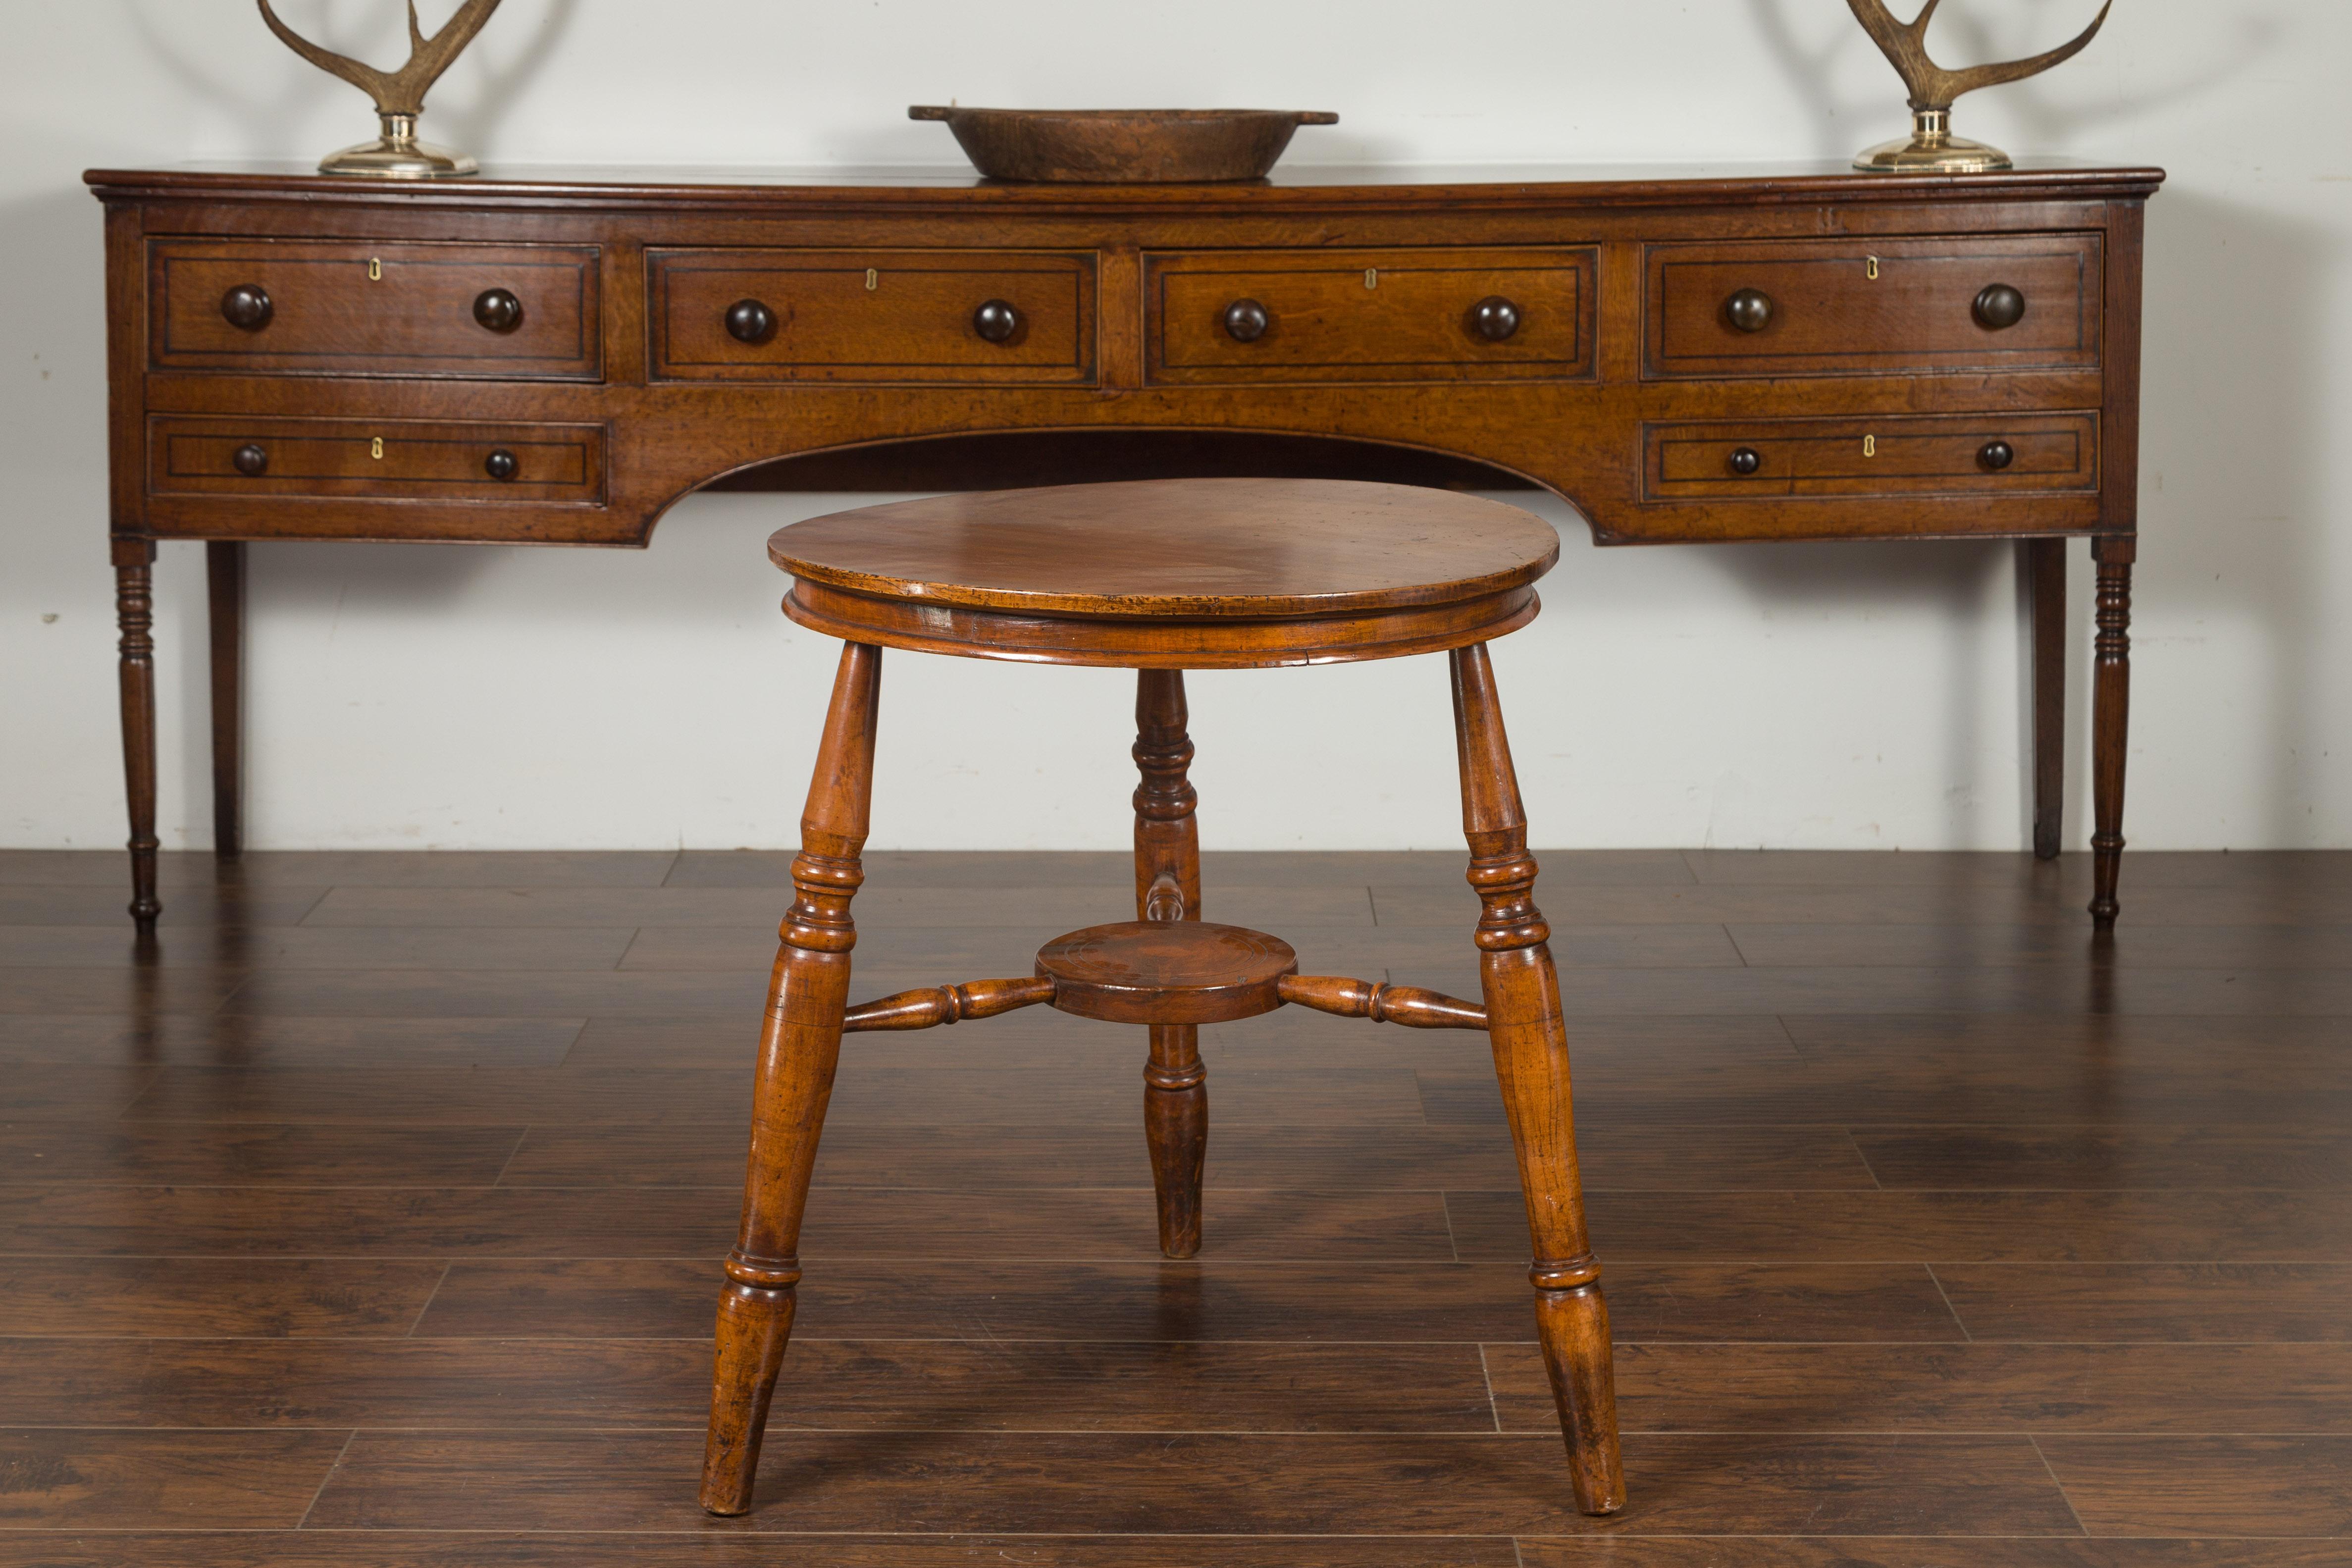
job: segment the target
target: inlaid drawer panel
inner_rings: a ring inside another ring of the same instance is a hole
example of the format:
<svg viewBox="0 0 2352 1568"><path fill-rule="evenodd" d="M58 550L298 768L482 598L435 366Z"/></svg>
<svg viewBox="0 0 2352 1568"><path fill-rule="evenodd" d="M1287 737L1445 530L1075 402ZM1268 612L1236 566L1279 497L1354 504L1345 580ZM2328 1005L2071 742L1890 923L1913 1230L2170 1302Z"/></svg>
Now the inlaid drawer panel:
<svg viewBox="0 0 2352 1568"><path fill-rule="evenodd" d="M1900 373L1945 370L2093 369L2099 363L2103 257L2099 235L2062 233L2042 236L1662 245L1647 247L1644 375L1653 378Z"/></svg>
<svg viewBox="0 0 2352 1568"><path fill-rule="evenodd" d="M2095 490L2098 479L2097 416L2086 412L1700 422L1645 426L1645 497L1654 500L1807 496L1877 496Z"/></svg>
<svg viewBox="0 0 2352 1568"><path fill-rule="evenodd" d="M597 248L592 247L161 240L150 245L151 362L155 368L373 375L482 376L507 379L597 380L601 375Z"/></svg>
<svg viewBox="0 0 2352 1568"><path fill-rule="evenodd" d="M1433 381L1586 378L1593 374L1594 248L1507 248L1487 249L1236 251L1147 256L1147 329L1150 380L1163 384L1293 382Z"/></svg>
<svg viewBox="0 0 2352 1568"><path fill-rule="evenodd" d="M975 251L826 251L694 249L648 253L650 361L656 379L980 384L1088 384L1095 378L1095 262L1093 255Z"/></svg>
<svg viewBox="0 0 2352 1568"><path fill-rule="evenodd" d="M152 495L343 498L429 500L601 503L604 494L604 431L602 426L541 424L493 425L410 421L158 416L149 426L149 486Z"/></svg>

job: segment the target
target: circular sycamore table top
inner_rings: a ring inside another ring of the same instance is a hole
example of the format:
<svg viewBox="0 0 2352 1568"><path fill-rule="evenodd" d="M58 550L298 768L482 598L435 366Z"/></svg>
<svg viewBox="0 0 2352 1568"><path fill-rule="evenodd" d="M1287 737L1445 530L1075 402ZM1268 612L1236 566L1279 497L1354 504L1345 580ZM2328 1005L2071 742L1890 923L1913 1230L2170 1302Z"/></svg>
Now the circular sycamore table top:
<svg viewBox="0 0 2352 1568"><path fill-rule="evenodd" d="M1524 626L1538 609L1532 584L1558 560L1558 534L1522 509L1445 490L1344 481L1211 479L1157 480L956 494L858 509L793 523L771 536L770 557L796 579L784 608L798 622L849 640L999 658L1160 668L1243 667L1371 658L1466 646Z"/></svg>

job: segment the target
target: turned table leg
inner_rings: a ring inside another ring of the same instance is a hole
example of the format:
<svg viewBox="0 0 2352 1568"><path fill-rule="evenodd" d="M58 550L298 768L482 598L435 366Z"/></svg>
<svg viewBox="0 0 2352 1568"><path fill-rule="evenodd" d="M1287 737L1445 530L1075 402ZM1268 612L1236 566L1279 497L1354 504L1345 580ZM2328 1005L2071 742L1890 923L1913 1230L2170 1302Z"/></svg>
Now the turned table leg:
<svg viewBox="0 0 2352 1568"><path fill-rule="evenodd" d="M713 1391L700 1500L705 1510L723 1516L748 1512L772 1387L787 1346L801 1273L796 1252L810 1180L839 1053L855 936L849 905L863 879L859 858L868 827L881 649L850 643L844 649L803 824L803 846L792 867L797 896L782 924L757 1064L751 1137L739 1240L728 1258L718 1314Z"/></svg>
<svg viewBox="0 0 2352 1568"><path fill-rule="evenodd" d="M2063 753L2065 739L2067 542L2062 539L2034 539L2020 543L2027 557L2032 630L2032 847L2037 859L2054 859L2061 852L2063 798Z"/></svg>
<svg viewBox="0 0 2352 1568"><path fill-rule="evenodd" d="M152 933L162 909L157 894L156 752L152 575L155 547L150 539L117 538L111 545L118 588L119 676L133 898L129 909L141 933Z"/></svg>
<svg viewBox="0 0 2352 1568"><path fill-rule="evenodd" d="M1472 856L1468 877L1484 907L1475 935L1494 1058L1517 1157L1534 1250L1529 1277L1536 1289L1538 1334L1560 1417L1578 1506L1588 1514L1613 1513L1624 1501L1608 1315L1587 1234L1573 1132L1569 1058L1557 974L1548 946L1549 928L1531 897L1538 867L1527 849L1527 827L1486 647L1481 644L1453 652L1451 658L1465 833Z"/></svg>
<svg viewBox="0 0 2352 1568"><path fill-rule="evenodd" d="M210 693L215 856L234 858L241 854L243 833L242 804L243 665L247 563L244 542L209 542L206 546L210 657Z"/></svg>
<svg viewBox="0 0 2352 1568"><path fill-rule="evenodd" d="M1201 900L1195 792L1187 773L1195 751L1186 731L1188 711L1181 670L1139 670L1136 710L1138 738L1132 752L1142 780L1133 796L1137 918L1147 921L1199 921ZM1208 1123L1205 1067L1199 1055L1197 1026L1150 1026L1149 1060L1145 1069L1145 1125L1156 1190L1161 1250L1171 1258L1196 1256L1201 1247L1201 1194Z"/></svg>
<svg viewBox="0 0 2352 1568"><path fill-rule="evenodd" d="M2096 575L2094 707L2094 896L2089 907L2096 930L2112 930L2120 910L2116 892L2124 839L2122 831L2128 728L2130 595L2136 537L2102 537L2092 542Z"/></svg>

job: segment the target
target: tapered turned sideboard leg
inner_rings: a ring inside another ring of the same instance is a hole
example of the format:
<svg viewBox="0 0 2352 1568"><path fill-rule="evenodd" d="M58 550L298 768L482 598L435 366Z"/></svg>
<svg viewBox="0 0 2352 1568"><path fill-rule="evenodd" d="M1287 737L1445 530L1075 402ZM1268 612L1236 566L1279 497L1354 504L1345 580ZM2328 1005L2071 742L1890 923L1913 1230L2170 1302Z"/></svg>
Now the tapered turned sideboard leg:
<svg viewBox="0 0 2352 1568"><path fill-rule="evenodd" d="M1195 751L1187 734L1188 711L1181 670L1143 670L1139 672L1135 760L1142 779L1133 799L1138 919L1148 921L1201 920L1200 865L1196 816L1197 796L1187 773ZM1192 1258L1202 1247L1201 1195L1208 1127L1206 1069L1199 1055L1196 1026L1150 1026L1149 1059L1145 1070L1145 1125L1157 1196L1160 1247L1171 1258Z"/></svg>
<svg viewBox="0 0 2352 1568"><path fill-rule="evenodd" d="M240 541L206 543L210 658L210 693L215 856L234 858L241 854L243 833L242 805L243 663L246 604L247 545Z"/></svg>
<svg viewBox="0 0 2352 1568"><path fill-rule="evenodd" d="M162 909L157 893L156 787L157 784L152 574L155 549L151 540L118 538L112 547L117 583L120 689L133 899L129 908L140 933L152 933Z"/></svg>
<svg viewBox="0 0 2352 1568"><path fill-rule="evenodd" d="M2061 853L2063 802L2063 755L2065 741L2067 542L2062 539L2040 539L2020 542L2027 560L2032 628L2032 847L2037 859L2053 860Z"/></svg>
<svg viewBox="0 0 2352 1568"><path fill-rule="evenodd" d="M2092 544L2096 575L2094 700L2094 896L2089 907L2096 930L2112 929L2119 912L2117 888L2124 839L2122 832L2128 729L2129 683L2129 627L2132 568L2137 555L2134 536L2095 539Z"/></svg>
<svg viewBox="0 0 2352 1568"><path fill-rule="evenodd" d="M787 1346L801 1273L796 1253L810 1180L840 1048L855 935L849 905L863 879L859 858L868 829L881 649L850 643L844 649L803 823L803 848L792 865L796 898L782 924L756 1071L752 1130L739 1240L729 1258L719 1308L713 1390L700 1502L712 1514L733 1515L748 1511L772 1388Z"/></svg>
<svg viewBox="0 0 2352 1568"><path fill-rule="evenodd" d="M1614 1512L1624 1500L1608 1314L1587 1234L1574 1139L1569 1058L1557 974L1548 946L1549 928L1531 897L1538 867L1527 849L1527 827L1487 650L1482 644L1451 654L1465 833L1472 855L1468 877L1484 907L1475 935L1496 1067L1517 1156L1534 1249L1530 1278L1536 1289L1538 1334L1562 1425L1578 1506L1591 1515Z"/></svg>

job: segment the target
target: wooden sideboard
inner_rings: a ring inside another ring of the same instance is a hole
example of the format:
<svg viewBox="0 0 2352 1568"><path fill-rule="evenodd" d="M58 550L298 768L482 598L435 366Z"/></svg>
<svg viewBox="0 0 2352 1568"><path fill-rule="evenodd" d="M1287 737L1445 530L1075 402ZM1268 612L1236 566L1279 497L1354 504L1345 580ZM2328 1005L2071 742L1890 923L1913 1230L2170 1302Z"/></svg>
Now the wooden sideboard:
<svg viewBox="0 0 2352 1568"><path fill-rule="evenodd" d="M1960 178L1798 171L1306 169L1228 186L1018 186L958 174L536 170L414 186L255 167L89 174L106 210L111 492L135 920L157 918L152 563L157 540L204 540L209 557L216 845L238 851L244 544L254 540L322 539L643 546L666 509L699 487L914 489L1202 472L1328 475L1552 489L1577 507L1602 543L1990 536L2021 541L2034 585L2034 849L2057 853L2064 688L2064 540L2087 536L2095 563L2094 921L2113 923L2120 853L2137 490L2143 213L2160 170L2052 166Z"/></svg>

